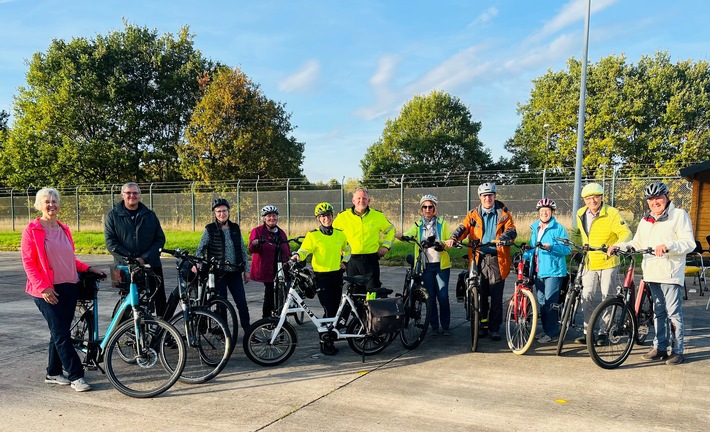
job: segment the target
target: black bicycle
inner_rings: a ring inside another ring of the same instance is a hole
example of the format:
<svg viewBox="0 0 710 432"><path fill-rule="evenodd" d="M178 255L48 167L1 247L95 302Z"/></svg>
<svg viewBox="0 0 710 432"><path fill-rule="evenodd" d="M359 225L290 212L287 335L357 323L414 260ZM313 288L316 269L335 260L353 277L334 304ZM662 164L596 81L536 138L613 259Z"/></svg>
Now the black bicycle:
<svg viewBox="0 0 710 432"><path fill-rule="evenodd" d="M433 238L420 243L415 237L402 236L400 240L406 242L415 244L418 251L416 260L413 254L407 254L406 261L410 266L406 272L402 294L405 313L403 327L400 333L400 338L404 347L411 350L419 346L425 337L427 333L431 317L431 300L423 282L423 275L427 262L425 249L429 247L443 247L440 243L436 245Z"/></svg>

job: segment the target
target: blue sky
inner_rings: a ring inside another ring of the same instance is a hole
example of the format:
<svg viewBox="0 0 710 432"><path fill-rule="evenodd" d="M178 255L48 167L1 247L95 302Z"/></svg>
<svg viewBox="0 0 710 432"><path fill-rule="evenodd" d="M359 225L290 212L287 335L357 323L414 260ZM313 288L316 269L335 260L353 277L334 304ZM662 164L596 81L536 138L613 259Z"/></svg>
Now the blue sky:
<svg viewBox="0 0 710 432"><path fill-rule="evenodd" d="M585 0L491 1L458 0L344 1L331 0L189 1L174 0L114 1L0 0L0 109L11 111L13 97L25 82L26 62L37 51L45 51L53 38L91 37L123 28L122 20L163 32L175 33L186 24L195 36L194 44L205 56L245 71L272 100L285 103L295 129L294 136L306 144L304 171L310 181L361 177L360 162L367 148L380 137L386 120L397 116L402 105L415 95L441 89L458 97L468 106L474 120L483 122L479 137L495 158L508 155L503 146L518 126L517 104L528 100L532 80L549 70L563 70L569 57L582 58ZM610 55L626 55L629 63L636 63L641 56L668 50L673 62L690 59L707 61L710 57L710 0L661 1L657 0L592 0L589 57L591 63Z"/></svg>

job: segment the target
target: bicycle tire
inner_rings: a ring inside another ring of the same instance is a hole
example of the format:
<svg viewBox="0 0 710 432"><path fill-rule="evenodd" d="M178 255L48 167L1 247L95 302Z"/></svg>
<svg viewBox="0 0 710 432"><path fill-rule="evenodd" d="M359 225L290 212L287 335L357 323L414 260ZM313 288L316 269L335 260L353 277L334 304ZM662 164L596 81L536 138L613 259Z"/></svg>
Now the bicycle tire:
<svg viewBox="0 0 710 432"><path fill-rule="evenodd" d="M417 348L425 337L430 323L431 313L431 307L429 295L423 286L418 285L413 287L403 299L405 312L403 328L400 332L400 338L404 347L410 350Z"/></svg>
<svg viewBox="0 0 710 432"><path fill-rule="evenodd" d="M233 305L226 299L218 295L215 295L210 298L207 305L207 309L215 314L225 322L230 333L231 338L233 342L231 347L233 352L238 337L239 327L237 313Z"/></svg>
<svg viewBox="0 0 710 432"><path fill-rule="evenodd" d="M294 328L286 320L283 324L277 336L274 344L269 343L273 334L278 319L274 318L262 318L254 323L246 332L243 341L243 346L245 354L252 362L262 366L276 366L286 361L294 353L297 343L297 336Z"/></svg>
<svg viewBox="0 0 710 432"><path fill-rule="evenodd" d="M576 311L576 304L579 300L579 293L576 289L572 289L567 295L562 310L562 316L560 322L560 332L557 345L556 355L560 356L563 348L566 335L570 327Z"/></svg>
<svg viewBox="0 0 710 432"><path fill-rule="evenodd" d="M128 396L138 398L147 398L157 396L171 387L179 378L185 366L186 357L185 348L181 335L174 327L162 319L145 317L137 324L133 320L121 324L108 340L104 358L107 377L113 386L122 393ZM131 338L135 349L136 344L141 344L145 353L141 356L137 356L137 350L133 350L135 361L126 362L119 353L117 347ZM138 330L138 335L134 334L136 326ZM165 366L170 363L171 369Z"/></svg>
<svg viewBox="0 0 710 432"><path fill-rule="evenodd" d="M359 319L352 318L347 326L346 332L349 334L356 334L362 336L347 338L348 344L353 351L359 355L369 356L377 354L383 351L390 343L396 335L396 333L373 336L365 334L365 330Z"/></svg>
<svg viewBox="0 0 710 432"><path fill-rule="evenodd" d="M648 290L644 288L642 295L642 299L639 312L637 319L636 344L643 345L647 339L651 329L654 325L653 300Z"/></svg>
<svg viewBox="0 0 710 432"><path fill-rule="evenodd" d="M527 289L516 289L516 290L509 302L506 314L506 334L508 345L514 354L520 355L524 354L532 345L535 335L538 320L537 313L536 301L531 291Z"/></svg>
<svg viewBox="0 0 710 432"><path fill-rule="evenodd" d="M80 303L75 308L74 314L70 328L70 334L73 345L80 359L83 366L87 367L86 361L87 353L87 344L93 341L94 331L94 323L93 312Z"/></svg>
<svg viewBox="0 0 710 432"><path fill-rule="evenodd" d="M613 297L602 302L593 312L589 323L587 335L587 347L591 357L595 364L604 369L614 369L621 365L629 356L635 340L636 322L633 312L626 304L621 297Z"/></svg>
<svg viewBox="0 0 710 432"><path fill-rule="evenodd" d="M223 320L214 313L206 309L194 308L190 311L187 326L182 311L178 313L168 322L178 330L186 344L186 366L178 379L182 382L193 384L205 383L216 377L226 366L233 350L233 342L229 330ZM191 332L192 343L191 344L185 332ZM166 363L170 370L170 363Z"/></svg>
<svg viewBox="0 0 710 432"><path fill-rule="evenodd" d="M467 290L467 298L468 311L467 313L470 318L470 348L471 352L476 352L478 348L480 325L480 311L478 291L477 286L471 285Z"/></svg>

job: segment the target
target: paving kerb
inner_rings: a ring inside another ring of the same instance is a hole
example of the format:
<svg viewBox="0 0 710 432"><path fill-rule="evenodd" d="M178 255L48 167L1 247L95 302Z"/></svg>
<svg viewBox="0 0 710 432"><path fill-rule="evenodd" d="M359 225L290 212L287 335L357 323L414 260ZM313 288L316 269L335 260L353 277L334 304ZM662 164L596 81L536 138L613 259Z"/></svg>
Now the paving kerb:
<svg viewBox="0 0 710 432"><path fill-rule="evenodd" d="M83 393L43 383L48 334L45 322L31 299L24 292L25 279L18 253L0 251L0 430L73 430L91 428L98 430L145 430L316 431L333 429L354 431L575 430L707 431L710 419L706 405L710 376L707 370L710 353L710 311L704 310L708 297L695 293L684 303L687 363L676 367L646 362L640 358L649 346L636 347L625 365L615 370L604 370L593 364L584 347L568 344L562 357L556 357L554 346L537 344L523 357L512 354L504 341L481 340L479 352L467 352L469 326L454 295L455 270L451 276L452 336L429 336L417 350L406 351L397 340L379 355L367 357L364 363L345 343L338 343L341 352L331 357L320 356L316 331L307 323L297 328L299 345L291 358L281 366L266 368L253 364L244 356L240 339L229 365L214 381L199 386L179 383L159 397L143 400L129 398L117 392L100 372L86 372L94 391ZM253 320L261 315L263 285L251 282L245 287ZM383 267L383 284L399 291L405 273L402 267ZM105 283L100 298L104 323L118 296ZM107 268L111 260L107 255L79 256L89 264ZM167 286L174 285L173 259L164 259ZM506 297L512 292L512 276L507 280Z"/></svg>

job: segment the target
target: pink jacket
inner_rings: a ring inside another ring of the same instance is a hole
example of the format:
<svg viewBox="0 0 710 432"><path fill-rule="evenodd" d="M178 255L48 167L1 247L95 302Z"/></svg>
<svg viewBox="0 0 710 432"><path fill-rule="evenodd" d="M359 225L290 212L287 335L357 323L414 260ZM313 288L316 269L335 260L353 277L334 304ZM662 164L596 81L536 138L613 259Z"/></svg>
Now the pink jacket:
<svg viewBox="0 0 710 432"><path fill-rule="evenodd" d="M249 242L248 249L252 256L252 262L250 272L251 279L258 282L274 282L275 272L276 245L270 241L255 246L251 244L255 239L259 239L263 238L270 239L271 235L265 225L265 223L252 229ZM291 256L290 248L287 242L286 234L279 227L279 234L283 243L281 245L281 258L282 262L286 262Z"/></svg>
<svg viewBox="0 0 710 432"><path fill-rule="evenodd" d="M54 279L53 270L49 268L48 260L45 248L45 232L40 223L40 218L36 218L34 221L30 222L23 232L21 242L21 255L24 267L27 277L26 292L35 297L40 297L43 290L54 287L53 282ZM74 244L72 236L68 226L60 222L59 223L69 240L74 250ZM89 265L76 259L77 272L88 272Z"/></svg>

